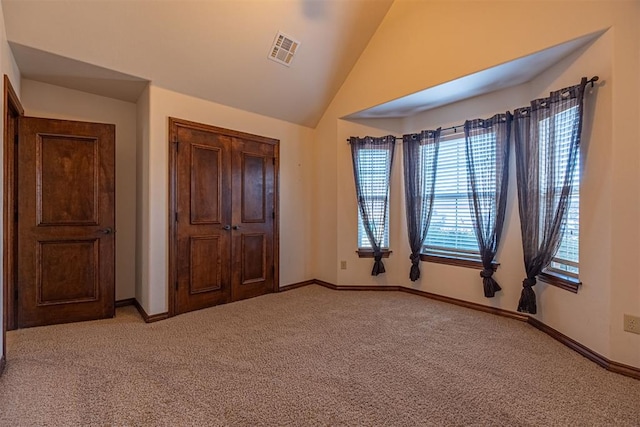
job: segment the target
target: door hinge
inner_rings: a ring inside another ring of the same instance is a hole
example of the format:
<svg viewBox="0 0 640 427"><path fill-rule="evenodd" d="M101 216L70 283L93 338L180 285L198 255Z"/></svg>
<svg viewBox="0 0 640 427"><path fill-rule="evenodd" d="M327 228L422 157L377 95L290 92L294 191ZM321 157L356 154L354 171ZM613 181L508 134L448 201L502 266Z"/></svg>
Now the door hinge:
<svg viewBox="0 0 640 427"><path fill-rule="evenodd" d="M272 211L272 219L275 219L275 211Z"/></svg>
<svg viewBox="0 0 640 427"><path fill-rule="evenodd" d="M173 141L173 145L174 144L176 148L176 152L178 151L179 147L179 141L175 140L177 141Z"/></svg>
<svg viewBox="0 0 640 427"><path fill-rule="evenodd" d="M275 165L276 161L275 157L273 158L272 159L272 164Z"/></svg>
<svg viewBox="0 0 640 427"><path fill-rule="evenodd" d="M176 223L177 221L178 223L178 214L179 213L175 212L175 219L174 217Z"/></svg>
<svg viewBox="0 0 640 427"><path fill-rule="evenodd" d="M19 216L17 208L15 211L14 209L14 222L17 223L19 219Z"/></svg>
<svg viewBox="0 0 640 427"><path fill-rule="evenodd" d="M275 267L276 266L272 265L272 275L275 276Z"/></svg>
<svg viewBox="0 0 640 427"><path fill-rule="evenodd" d="M18 301L19 297L18 287L18 283L16 281L14 289L14 300L17 301Z"/></svg>
<svg viewBox="0 0 640 427"><path fill-rule="evenodd" d="M14 143L17 144L19 143L19 136L20 135L16 134L14 136Z"/></svg>
<svg viewBox="0 0 640 427"><path fill-rule="evenodd" d="M179 290L179 283L177 280L175 283L175 289L176 291Z"/></svg>

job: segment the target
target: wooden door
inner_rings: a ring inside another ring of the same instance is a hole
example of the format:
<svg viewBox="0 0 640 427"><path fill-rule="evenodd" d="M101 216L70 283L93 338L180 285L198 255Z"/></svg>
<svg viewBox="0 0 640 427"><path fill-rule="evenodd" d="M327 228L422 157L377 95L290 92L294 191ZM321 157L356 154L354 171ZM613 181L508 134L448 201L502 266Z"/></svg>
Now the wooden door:
<svg viewBox="0 0 640 427"><path fill-rule="evenodd" d="M3 271L4 293L4 318L6 330L13 330L17 328L17 286L17 221L18 217L17 200L17 144L19 136L19 118L25 114L7 75L4 75L4 94L5 116L4 121L5 125L4 134L4 180L3 187L4 191L3 228Z"/></svg>
<svg viewBox="0 0 640 427"><path fill-rule="evenodd" d="M275 179L275 166L274 145L234 137L233 164L233 195L232 254L233 264L232 297L234 301L261 295L273 291L275 266L274 259Z"/></svg>
<svg viewBox="0 0 640 427"><path fill-rule="evenodd" d="M177 314L231 301L230 271L231 207L231 139L225 136L212 133L205 129L181 126L175 128L175 136L179 142L175 144L176 160L176 211L173 219L176 225L176 294L175 303Z"/></svg>
<svg viewBox="0 0 640 427"><path fill-rule="evenodd" d="M18 327L25 327L105 318L114 316L115 288L114 284L115 212L115 125L20 117L19 121L18 174Z"/></svg>
<svg viewBox="0 0 640 427"><path fill-rule="evenodd" d="M170 165L171 185L171 224L170 275L175 283L169 294L173 309L172 315L272 292L277 282L277 237L276 228L277 194L277 141L271 139L176 119L170 119L170 135L172 142Z"/></svg>

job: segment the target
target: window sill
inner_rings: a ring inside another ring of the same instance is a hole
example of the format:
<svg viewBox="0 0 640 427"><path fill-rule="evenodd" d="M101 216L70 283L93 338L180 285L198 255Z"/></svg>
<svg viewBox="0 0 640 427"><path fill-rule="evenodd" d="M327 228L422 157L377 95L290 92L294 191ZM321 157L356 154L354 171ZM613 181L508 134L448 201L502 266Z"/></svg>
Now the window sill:
<svg viewBox="0 0 640 427"><path fill-rule="evenodd" d="M367 249L359 249L355 252L358 254L359 258L374 258L374 255L373 250ZM387 249L382 249L382 258L389 258L389 255L393 252Z"/></svg>
<svg viewBox="0 0 640 427"><path fill-rule="evenodd" d="M582 284L578 279L568 276L553 273L546 271L538 275L538 278L543 282L569 291L573 293L578 293L578 289Z"/></svg>
<svg viewBox="0 0 640 427"><path fill-rule="evenodd" d="M464 258L459 258L439 256L425 254L421 254L420 257L422 261L442 264L476 269L481 270L484 268L481 261L472 259ZM492 265L495 272L500 264L494 261Z"/></svg>

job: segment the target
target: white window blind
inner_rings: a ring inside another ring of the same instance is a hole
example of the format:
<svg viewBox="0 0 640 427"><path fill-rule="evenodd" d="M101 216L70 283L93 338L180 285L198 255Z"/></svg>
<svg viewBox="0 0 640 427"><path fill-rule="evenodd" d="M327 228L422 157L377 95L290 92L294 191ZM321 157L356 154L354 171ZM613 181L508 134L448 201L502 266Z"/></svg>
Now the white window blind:
<svg viewBox="0 0 640 427"><path fill-rule="evenodd" d="M570 193L568 211L566 219L562 226L561 244L548 270L553 272L577 278L579 271L579 197L580 175L580 158L579 152L573 174L573 184ZM545 119L539 123L540 141L546 141L552 136L556 138L555 153L550 153L548 145L542 144L540 150L540 165L546 165L550 160L558 163L555 167L541 167L541 175L552 169L564 171L564 167L558 165L566 165L569 157L572 133L575 121L578 120L577 107L572 107L557 114L551 119ZM558 198L564 182L565 173L557 173L553 178L553 183ZM549 135L552 125L555 135Z"/></svg>
<svg viewBox="0 0 640 427"><path fill-rule="evenodd" d="M464 134L453 134L440 140L432 218L423 250L430 255L480 260L479 253L469 202L470 197L467 186L467 172ZM495 155L495 136L491 138L478 138L474 143L487 145L487 154L493 149Z"/></svg>
<svg viewBox="0 0 640 427"><path fill-rule="evenodd" d="M358 159L361 173L360 176L362 190L368 206L372 206L370 213L372 216L374 227L374 234L381 239L381 248L388 248L389 244L388 221L388 204L386 212L384 200L387 195L389 178L387 172L391 158L391 152L386 149L367 149L360 151ZM360 209L358 209L358 248L371 249L372 247L365 230ZM386 221L383 228L383 222L386 217Z"/></svg>

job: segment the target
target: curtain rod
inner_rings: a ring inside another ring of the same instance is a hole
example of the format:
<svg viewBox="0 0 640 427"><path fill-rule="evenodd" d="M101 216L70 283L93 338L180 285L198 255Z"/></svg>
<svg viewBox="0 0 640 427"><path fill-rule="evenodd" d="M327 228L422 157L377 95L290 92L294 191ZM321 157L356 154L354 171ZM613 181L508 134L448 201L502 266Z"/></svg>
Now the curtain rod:
<svg viewBox="0 0 640 427"><path fill-rule="evenodd" d="M584 84L585 86L590 83L592 88L594 87L594 82L596 82L599 80L599 76L593 76L591 79L587 80L583 77ZM456 133L458 128L464 128L464 122L463 124L451 126L446 128L441 128L441 132L450 130L454 130ZM401 137L395 137L397 141L397 139L403 139L402 135ZM350 143L350 141L349 137L345 140Z"/></svg>

